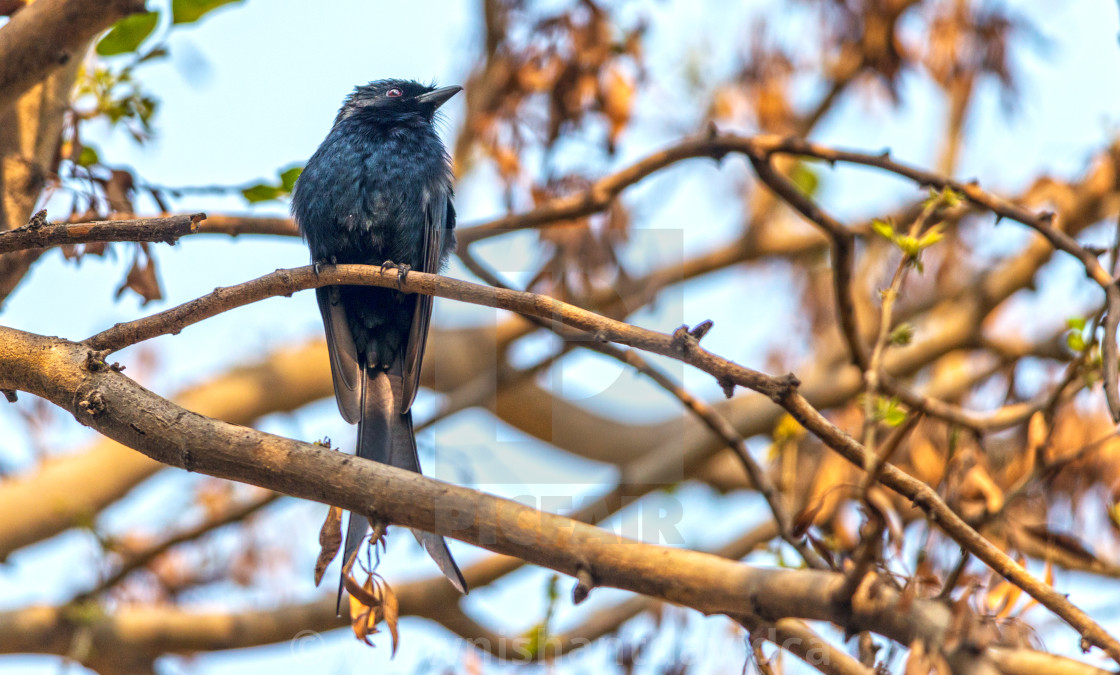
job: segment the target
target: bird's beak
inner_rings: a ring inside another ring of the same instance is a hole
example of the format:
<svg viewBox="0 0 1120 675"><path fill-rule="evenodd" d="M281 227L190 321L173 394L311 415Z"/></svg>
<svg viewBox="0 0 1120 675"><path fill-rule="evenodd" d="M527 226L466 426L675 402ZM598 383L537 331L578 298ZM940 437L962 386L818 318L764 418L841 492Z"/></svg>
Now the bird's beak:
<svg viewBox="0 0 1120 675"><path fill-rule="evenodd" d="M415 100L422 104L430 105L433 110L437 109L456 94L462 90L462 86L453 85L440 88L417 96Z"/></svg>

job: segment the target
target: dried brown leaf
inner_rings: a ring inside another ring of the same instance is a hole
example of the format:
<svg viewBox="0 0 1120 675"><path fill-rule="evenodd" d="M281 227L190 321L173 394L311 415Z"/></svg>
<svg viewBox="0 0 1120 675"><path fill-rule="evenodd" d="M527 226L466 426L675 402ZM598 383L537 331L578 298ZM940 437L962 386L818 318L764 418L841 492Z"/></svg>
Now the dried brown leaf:
<svg viewBox="0 0 1120 675"><path fill-rule="evenodd" d="M1046 443L1050 430L1042 411L1037 411L1031 417L1028 426L1027 447L1031 455L1035 455L1042 446Z"/></svg>
<svg viewBox="0 0 1120 675"><path fill-rule="evenodd" d="M931 670L931 666L925 646L924 641L916 640L910 644L910 651L904 666L904 675L928 675Z"/></svg>
<svg viewBox="0 0 1120 675"><path fill-rule="evenodd" d="M331 506L321 528L319 536L320 552L315 567L315 586L319 585L328 566L338 553L342 541L341 526L342 508Z"/></svg>
<svg viewBox="0 0 1120 675"><path fill-rule="evenodd" d="M980 465L974 465L968 471L961 485L961 495L966 498L983 498L988 513L996 513L1002 508L1004 501L1003 490L998 486L984 467Z"/></svg>
<svg viewBox="0 0 1120 675"><path fill-rule="evenodd" d="M634 81L619 68L615 67L607 70L602 88L601 99L603 111L610 124L609 137L609 146L612 150L618 138L628 125L630 120L635 96L636 88Z"/></svg>
<svg viewBox="0 0 1120 675"><path fill-rule="evenodd" d="M389 629L391 637L391 655L395 657L399 644L398 622L399 618L399 606L397 598L389 583L381 583L383 600L382 609L382 614L386 625Z"/></svg>
<svg viewBox="0 0 1120 675"><path fill-rule="evenodd" d="M936 448L929 438L923 434L916 434L909 444L909 461L914 473L915 477L929 484L936 484L940 482L945 472L946 458L944 454Z"/></svg>
<svg viewBox="0 0 1120 675"><path fill-rule="evenodd" d="M163 298L161 287L158 278L155 261L151 257L138 253L134 259L133 263L122 285L116 290L115 297L119 298L127 288L142 296L142 306L153 300L159 300ZM145 260L141 266L141 256Z"/></svg>

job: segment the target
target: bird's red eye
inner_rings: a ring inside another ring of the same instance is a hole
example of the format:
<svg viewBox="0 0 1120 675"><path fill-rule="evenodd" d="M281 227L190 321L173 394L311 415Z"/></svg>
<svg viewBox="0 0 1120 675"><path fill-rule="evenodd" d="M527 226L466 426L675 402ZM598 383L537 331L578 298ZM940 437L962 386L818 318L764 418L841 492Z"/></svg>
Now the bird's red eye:
<svg viewBox="0 0 1120 675"><path fill-rule="evenodd" d="M402 90L398 88L392 88L386 92L386 96L389 97L394 98L402 96L403 94Z"/></svg>

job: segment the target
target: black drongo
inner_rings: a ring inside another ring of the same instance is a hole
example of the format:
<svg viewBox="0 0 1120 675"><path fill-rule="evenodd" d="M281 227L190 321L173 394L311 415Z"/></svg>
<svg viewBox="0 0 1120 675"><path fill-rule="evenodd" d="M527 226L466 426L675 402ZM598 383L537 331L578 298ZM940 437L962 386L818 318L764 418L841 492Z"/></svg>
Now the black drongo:
<svg viewBox="0 0 1120 675"><path fill-rule="evenodd" d="M408 268L430 273L439 273L455 246L452 177L449 157L432 124L437 108L460 90L458 86L437 88L406 80L380 80L356 88L345 100L327 136L299 176L292 197L292 212L310 249L313 264L395 264L403 275ZM431 295L407 295L392 289L357 286L334 286L316 290L326 334L335 394L343 418L358 425L357 456L420 472L410 409L416 394L432 309ZM418 540L457 590L466 593L466 584L442 537L415 531ZM364 515L350 514L343 561L349 561L368 529Z"/></svg>

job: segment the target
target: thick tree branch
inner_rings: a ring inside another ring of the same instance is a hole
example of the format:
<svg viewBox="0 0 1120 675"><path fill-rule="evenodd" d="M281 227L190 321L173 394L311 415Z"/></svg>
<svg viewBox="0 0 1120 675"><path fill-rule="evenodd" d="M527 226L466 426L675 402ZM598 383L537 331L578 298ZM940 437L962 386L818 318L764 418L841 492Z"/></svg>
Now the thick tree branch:
<svg viewBox="0 0 1120 675"><path fill-rule="evenodd" d="M200 416L160 398L110 368L88 368L88 347L0 327L0 387L20 386L70 411L77 419L161 462L385 518L389 522L443 534L572 575L589 574L595 584L625 589L710 613L740 613L744 611L772 620L791 617L832 621L841 616L848 630L874 630L906 645L919 636L929 644L940 645L951 622L949 608L940 603L902 598L890 585L877 583L871 576L850 599L837 597L845 577L836 573L753 568L709 554L639 543L582 523L384 465ZM138 638L165 637L166 632L144 630ZM193 648L214 647L210 633ZM58 618L40 617L39 624L55 626Z"/></svg>
<svg viewBox="0 0 1120 675"><path fill-rule="evenodd" d="M120 19L132 13L145 11L144 0L106 0L102 2L90 2L83 0L38 0L20 10L0 30L0 110L4 109L62 65L80 60L88 41Z"/></svg>
<svg viewBox="0 0 1120 675"><path fill-rule="evenodd" d="M125 495L164 466L109 439L103 440L80 452L47 460L33 473L11 477L0 483L0 512L5 516L0 530L0 560L23 547L51 537L91 518ZM248 364L177 393L174 399L178 404L199 413L220 418L234 424L248 425L265 414L292 410L332 394L328 370L325 344L318 342L275 350L258 363Z"/></svg>
<svg viewBox="0 0 1120 675"><path fill-rule="evenodd" d="M312 267L282 270L228 289L218 289L214 293L156 315L116 326L85 341L86 348L113 349L161 334L171 333L223 311L268 297L284 295L307 288L350 284L395 287L405 292L418 292L529 314L588 332L595 339L620 343L683 361L714 376L724 387L742 386L763 394L786 409L803 426L859 468L866 469L874 464L874 458L865 448L826 419L797 390L799 382L793 375L775 378L731 362L705 350L691 336L669 335L645 330L589 312L548 297L524 292L497 289L412 271L405 280L376 266L343 265L322 267L317 275ZM1120 663L1120 643L1055 589L1039 581L1009 556L970 527L930 487L888 463L882 467L881 482L911 500L958 543L1078 630L1089 644L1100 646ZM24 388L18 383L7 388Z"/></svg>

